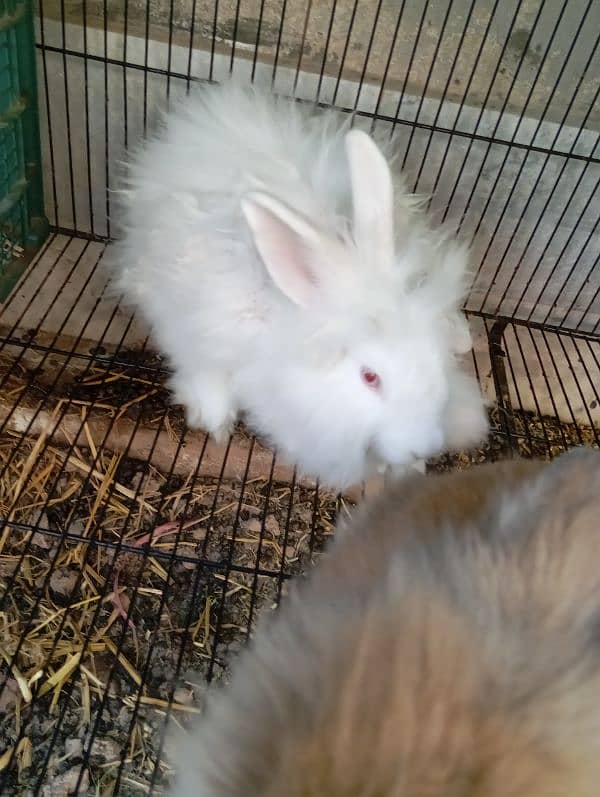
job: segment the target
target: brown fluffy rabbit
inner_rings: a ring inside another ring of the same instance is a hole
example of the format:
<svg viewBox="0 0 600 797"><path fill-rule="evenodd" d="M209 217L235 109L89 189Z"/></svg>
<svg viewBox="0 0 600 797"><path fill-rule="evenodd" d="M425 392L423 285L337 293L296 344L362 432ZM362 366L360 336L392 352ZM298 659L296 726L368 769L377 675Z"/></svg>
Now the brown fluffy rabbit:
<svg viewBox="0 0 600 797"><path fill-rule="evenodd" d="M276 617L265 618L250 647L238 658L231 684L212 693L202 724L177 746L179 778L173 793L179 797L598 797L600 793L600 452L578 449L549 464L513 461L437 477L416 476L400 483L357 513L308 580L295 585Z"/></svg>

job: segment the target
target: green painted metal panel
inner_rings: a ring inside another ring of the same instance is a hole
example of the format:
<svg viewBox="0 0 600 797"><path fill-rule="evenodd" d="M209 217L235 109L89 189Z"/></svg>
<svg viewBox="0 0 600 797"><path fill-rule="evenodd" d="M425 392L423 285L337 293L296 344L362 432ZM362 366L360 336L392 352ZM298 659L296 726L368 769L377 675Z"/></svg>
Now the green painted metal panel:
<svg viewBox="0 0 600 797"><path fill-rule="evenodd" d="M0 0L0 301L4 300L24 270L31 256L43 242L48 232L48 223L44 214L36 82L36 68L32 0Z"/></svg>

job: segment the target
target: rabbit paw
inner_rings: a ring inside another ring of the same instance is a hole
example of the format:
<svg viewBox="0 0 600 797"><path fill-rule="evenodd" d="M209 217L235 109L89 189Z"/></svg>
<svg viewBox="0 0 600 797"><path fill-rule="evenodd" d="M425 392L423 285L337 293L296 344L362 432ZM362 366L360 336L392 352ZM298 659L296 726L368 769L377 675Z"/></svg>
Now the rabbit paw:
<svg viewBox="0 0 600 797"><path fill-rule="evenodd" d="M197 373L192 378L187 375L177 374L172 381L172 385L177 401L185 406L187 425L193 429L201 429L211 434L217 442L222 443L226 441L230 435L235 421L236 414L226 380L220 376Z"/></svg>

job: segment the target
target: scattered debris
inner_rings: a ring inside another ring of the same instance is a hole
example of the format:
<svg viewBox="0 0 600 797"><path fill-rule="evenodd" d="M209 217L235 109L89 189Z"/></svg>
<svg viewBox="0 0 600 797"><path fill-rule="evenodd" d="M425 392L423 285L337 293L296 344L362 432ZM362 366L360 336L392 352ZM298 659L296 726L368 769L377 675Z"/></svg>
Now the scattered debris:
<svg viewBox="0 0 600 797"><path fill-rule="evenodd" d="M74 591L79 582L79 575L76 569L65 567L60 567L52 571L49 583L50 588L57 596L73 598ZM39 536L37 533L35 536Z"/></svg>
<svg viewBox="0 0 600 797"><path fill-rule="evenodd" d="M76 793L82 794L86 794L89 786L89 775L86 769L81 774L81 768L77 766L69 769L59 775L49 777L47 782L42 788L42 797L70 797Z"/></svg>
<svg viewBox="0 0 600 797"><path fill-rule="evenodd" d="M109 794L118 782L121 795L147 794L151 781L164 785L170 770L159 753L167 713L181 724L201 710L206 678L227 679L229 662L246 641L259 614L271 610L285 590L285 578L305 571L318 557L341 511L352 511L347 501L294 481L293 472L279 470L269 479L273 456L256 445L242 428L238 429L239 448L245 455L230 471L214 458L199 463L199 449L192 447L182 460L183 420L180 411L167 405L167 393L143 371L93 369L60 395L43 399L44 423L34 413L41 405L30 376L10 365L4 395L26 410L0 434L0 566L0 776L7 775L6 792L27 795L42 773L44 797L67 797L82 772L80 793ZM593 430L521 413L502 419L496 409L492 414L494 432L485 448L429 462L429 470L441 471L505 457L508 433L515 449L525 456L553 456L573 444L597 441ZM127 431L116 446L111 423ZM94 739L89 755L79 739ZM129 443L139 441L143 429L145 445L132 449ZM164 449L150 456L154 439Z"/></svg>

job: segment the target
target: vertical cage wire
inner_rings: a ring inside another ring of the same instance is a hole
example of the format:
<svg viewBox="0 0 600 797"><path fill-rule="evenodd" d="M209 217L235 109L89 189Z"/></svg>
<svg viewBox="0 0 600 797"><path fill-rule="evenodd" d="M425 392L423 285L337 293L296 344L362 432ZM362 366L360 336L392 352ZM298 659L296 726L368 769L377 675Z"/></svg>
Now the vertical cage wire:
<svg viewBox="0 0 600 797"><path fill-rule="evenodd" d="M396 135L402 164L415 191L431 194L430 207L440 218L459 225L462 236L472 243L476 278L467 306L472 312L518 318L588 332L597 329L599 274L594 264L598 246L596 188L599 180L598 129L599 56L596 0L570 3L528 2L493 3L481 1L440 0L392 6L365 0L351 4L290 2L156 4L139 6L83 3L80 14L42 0L38 30L44 87L47 202L57 228L104 239L111 236L111 196L125 151L155 127L157 111L186 92L194 81L221 79L231 72L301 98L357 114L357 123ZM81 124L70 130L74 106ZM57 156L53 142L57 135L64 144ZM163 41L151 38L160 29ZM77 21L81 33L71 33Z"/></svg>
<svg viewBox="0 0 600 797"><path fill-rule="evenodd" d="M573 445L600 445L599 103L599 0L425 0L391 3L381 0L82 0L38 0L35 22L45 205L53 229L37 260L3 305L0 317L0 384L9 404L0 403L0 619L0 711L5 711L0 792L42 794L50 788L128 795L163 790L168 780L164 735L168 721L182 721L196 710L189 679L226 679L230 660L249 636L256 618L284 597L287 581L315 562L346 503L283 469L279 459L251 436L232 438L222 452L188 434L180 409L171 407L165 382L169 373L143 323L111 295L102 257L119 224L114 197L123 158L157 127L161 113L200 83L230 75L353 117L355 124L382 137L392 136L410 188L425 196L434 219L452 224L472 248L474 283L466 305L475 343L471 363L485 394L494 402L489 445L457 457L441 457L430 466L441 471L507 456L555 457ZM31 679L29 698L15 696L16 672Z"/></svg>

